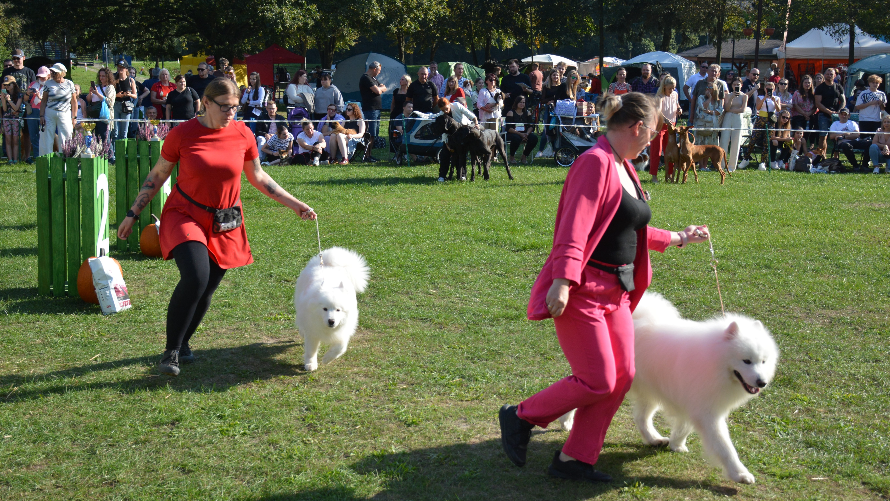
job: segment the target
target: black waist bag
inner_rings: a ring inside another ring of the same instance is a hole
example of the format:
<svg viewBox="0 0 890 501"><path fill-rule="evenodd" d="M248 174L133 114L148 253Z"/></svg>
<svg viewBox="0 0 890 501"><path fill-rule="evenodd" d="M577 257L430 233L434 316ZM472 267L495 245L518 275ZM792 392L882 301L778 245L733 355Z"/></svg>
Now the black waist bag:
<svg viewBox="0 0 890 501"><path fill-rule="evenodd" d="M176 188L190 203L204 210L213 214L213 233L224 233L236 229L242 225L242 213L240 205L224 209L218 209L210 207L195 201L184 192L177 182Z"/></svg>

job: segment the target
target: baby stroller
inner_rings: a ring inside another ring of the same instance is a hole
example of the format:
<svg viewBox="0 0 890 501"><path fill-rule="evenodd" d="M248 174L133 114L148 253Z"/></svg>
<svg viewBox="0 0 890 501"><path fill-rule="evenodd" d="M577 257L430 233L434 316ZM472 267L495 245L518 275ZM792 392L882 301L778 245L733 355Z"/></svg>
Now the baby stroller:
<svg viewBox="0 0 890 501"><path fill-rule="evenodd" d="M599 122L597 114L586 115L578 115L576 103L567 100L557 102L551 111L551 140L554 152L554 159L559 166L566 167L571 166L579 155L595 145Z"/></svg>
<svg viewBox="0 0 890 501"><path fill-rule="evenodd" d="M414 111L404 122L404 126L401 120L390 121L390 138L396 153L396 159L400 159L401 155L409 154L426 157L437 158L440 151L444 145L441 134L437 134L432 131L432 125L438 115L428 115ZM395 133L395 126L403 126L404 133L400 138Z"/></svg>

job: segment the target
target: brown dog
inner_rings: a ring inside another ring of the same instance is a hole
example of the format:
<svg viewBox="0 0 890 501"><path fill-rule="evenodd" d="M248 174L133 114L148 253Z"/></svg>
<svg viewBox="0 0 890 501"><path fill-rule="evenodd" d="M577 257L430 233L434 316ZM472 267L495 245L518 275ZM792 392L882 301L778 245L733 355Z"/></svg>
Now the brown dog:
<svg viewBox="0 0 890 501"><path fill-rule="evenodd" d="M664 163L666 170L665 181L675 183L679 181L679 168L680 164L679 157L679 147L677 141L677 134L680 128L670 124L670 122L667 122L667 144L664 150ZM674 167L669 167L672 162Z"/></svg>
<svg viewBox="0 0 890 501"><path fill-rule="evenodd" d="M710 159L712 163L718 170L721 176L721 185L725 183L726 171L722 168L726 163L726 153L721 147L714 145L695 145L693 140L690 136L688 131L689 127L680 127L679 146L679 161L683 176L682 183L686 183L688 176L688 171L691 166L695 177L696 184L698 180L696 165L699 161L706 159Z"/></svg>
<svg viewBox="0 0 890 501"><path fill-rule="evenodd" d="M332 133L347 134L355 135L359 132L354 129L347 129L342 126L339 122L335 121L329 122Z"/></svg>

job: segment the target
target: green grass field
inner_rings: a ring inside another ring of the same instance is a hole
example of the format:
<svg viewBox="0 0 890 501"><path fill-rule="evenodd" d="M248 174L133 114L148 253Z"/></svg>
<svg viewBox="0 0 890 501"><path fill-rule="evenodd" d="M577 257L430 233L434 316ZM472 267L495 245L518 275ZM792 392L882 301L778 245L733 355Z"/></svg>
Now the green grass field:
<svg viewBox="0 0 890 501"><path fill-rule="evenodd" d="M888 358L890 176L738 172L721 187L716 173L702 173L700 184L645 186L652 191L653 225L673 229L700 222L711 228L726 309L759 318L773 331L783 353L775 381L757 398L730 416L730 431L742 461L758 479L752 487L733 484L702 458L699 437L691 436L689 455L644 446L624 404L609 431L598 467L616 477L610 485L583 485L550 479L544 470L567 434L553 429L534 434L526 468L515 468L501 451L496 415L501 404L517 402L569 373L549 321L531 322L524 318L529 289L550 248L555 210L566 171L547 164L515 167L513 183L496 164L490 182L436 184L434 165L400 168L382 163L373 165L267 168L280 184L317 209L322 246L345 246L365 255L373 272L369 290L360 297L360 329L344 357L312 374L302 371L302 344L293 325L292 289L301 268L317 250L316 228L243 183L246 224L256 263L227 274L192 345L200 359L177 378L157 377L154 367L163 348L166 304L179 276L172 262L118 253L135 307L111 317L78 300L37 296L35 176L33 166L0 164L0 350L0 499L235 499L246 500L641 499L850 500L890 498L890 365ZM654 284L688 316L699 320L721 312L707 244L653 254Z"/></svg>

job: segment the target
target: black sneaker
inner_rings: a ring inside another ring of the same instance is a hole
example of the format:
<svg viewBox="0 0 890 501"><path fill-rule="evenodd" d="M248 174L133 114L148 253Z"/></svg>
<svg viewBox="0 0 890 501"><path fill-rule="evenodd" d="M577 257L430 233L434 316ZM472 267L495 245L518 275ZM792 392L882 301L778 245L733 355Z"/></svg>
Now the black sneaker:
<svg viewBox="0 0 890 501"><path fill-rule="evenodd" d="M551 476L564 479L585 481L592 482L612 482L612 476L594 469L592 465L580 461L574 460L564 462L560 460L560 455L561 451L557 450L553 460L548 469L548 474Z"/></svg>
<svg viewBox="0 0 890 501"><path fill-rule="evenodd" d="M179 363L179 354L178 350L166 350L163 355L162 359L158 366L159 373L174 376L178 376L180 372Z"/></svg>
<svg viewBox="0 0 890 501"><path fill-rule="evenodd" d="M366 158L365 156L364 162L372 163L376 163L380 161L379 160L372 156L367 156Z"/></svg>
<svg viewBox="0 0 890 501"><path fill-rule="evenodd" d="M179 353L179 363L191 363L195 361L197 357L193 353L188 345L185 345L180 348Z"/></svg>
<svg viewBox="0 0 890 501"><path fill-rule="evenodd" d="M534 425L518 417L517 412L517 406L511 406L506 404L499 410L499 418L501 433L502 445L510 460L516 465L521 467L525 465L526 461L527 447L531 437L531 431L534 427Z"/></svg>

